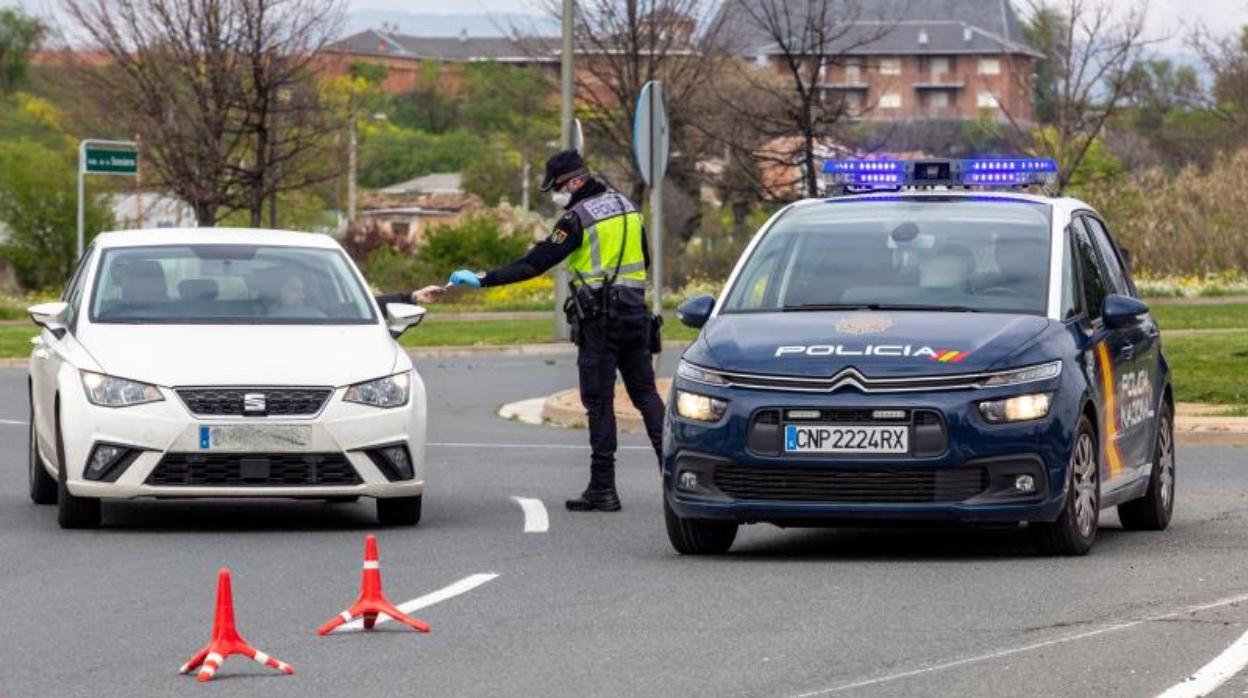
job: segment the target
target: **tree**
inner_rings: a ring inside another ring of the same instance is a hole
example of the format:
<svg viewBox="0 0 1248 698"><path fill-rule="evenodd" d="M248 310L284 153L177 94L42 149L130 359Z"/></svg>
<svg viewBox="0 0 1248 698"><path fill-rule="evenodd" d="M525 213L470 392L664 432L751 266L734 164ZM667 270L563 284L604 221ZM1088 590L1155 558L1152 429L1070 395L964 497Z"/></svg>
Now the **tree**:
<svg viewBox="0 0 1248 698"><path fill-rule="evenodd" d="M1189 39L1189 43L1199 54L1214 79L1212 98L1208 106L1226 121L1241 126L1248 121L1248 25L1244 25L1237 34L1219 38L1206 28L1198 29Z"/></svg>
<svg viewBox="0 0 1248 698"><path fill-rule="evenodd" d="M64 285L72 272L76 257L77 243L75 157L71 148L53 149L38 143L22 141L0 144L0 225L8 229L9 237L0 248L0 254L11 262L21 285L28 289L54 289ZM96 200L88 200L85 213L85 235L88 240L100 231L109 229L114 224L108 208Z"/></svg>
<svg viewBox="0 0 1248 698"><path fill-rule="evenodd" d="M559 126L554 104L554 85L546 74L535 68L520 68L491 61L468 66L465 75L465 96L463 112L466 123L474 132L499 134L503 145L519 155L518 173L512 168L508 157L495 158L493 163L475 165L477 181L493 180L497 183L492 189L508 194L520 194L515 198L526 211L530 208L530 189L533 182L532 165L558 136ZM503 164L512 184L483 169ZM489 202L497 200L497 196L489 196L486 192L469 189L480 194Z"/></svg>
<svg viewBox="0 0 1248 698"><path fill-rule="evenodd" d="M1032 129L1031 124L1022 122L1002 105L1002 111L1019 136L1031 143L1033 148L1058 163L1058 190L1066 187L1111 119L1120 112L1135 89L1138 74L1133 71L1149 41L1144 36L1147 2L1132 3L1125 12L1108 0L1061 0L1060 4L1050 4L1044 0L1032 0L1026 20L1035 34L1045 39L1038 48L1046 54L1042 65L1052 72L1044 89L1052 101L1046 128Z"/></svg>
<svg viewBox="0 0 1248 698"><path fill-rule="evenodd" d="M256 223L265 197L337 173L321 171L310 174L305 166L318 150L317 142L335 129L321 121L308 63L336 30L341 0L63 0L64 12L78 33L108 58L103 68L80 64L79 74L117 133L143 137L144 159L160 184L190 204L200 225L211 225L234 209L247 209Z"/></svg>
<svg viewBox="0 0 1248 698"><path fill-rule="evenodd" d="M29 56L36 46L43 33L43 27L37 20L26 15L17 9L0 7L0 96L10 94L25 77L29 61Z"/></svg>
<svg viewBox="0 0 1248 698"><path fill-rule="evenodd" d="M849 101L839 94L830 92L823 86L829 73L846 65L848 57L886 37L895 26L895 18L864 14L862 3L853 0L738 0L734 10L743 18L745 27L765 39L768 66L760 70L743 61L737 63L758 95L745 103L725 101L722 106L744 121L768 142L764 149L756 149L752 156L772 165L772 172L797 166L799 174L796 180L763 182L777 196L797 185L805 196L814 197L819 195L819 151L836 133L839 124L853 113Z"/></svg>

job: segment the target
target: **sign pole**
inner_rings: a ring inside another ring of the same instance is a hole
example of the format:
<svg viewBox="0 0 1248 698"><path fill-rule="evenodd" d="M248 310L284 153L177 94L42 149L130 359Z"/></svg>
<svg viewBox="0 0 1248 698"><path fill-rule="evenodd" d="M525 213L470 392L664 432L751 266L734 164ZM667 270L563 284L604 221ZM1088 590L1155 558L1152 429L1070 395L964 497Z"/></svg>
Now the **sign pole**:
<svg viewBox="0 0 1248 698"><path fill-rule="evenodd" d="M660 157L666 159L666 147L661 147L658 141L666 138L667 134L661 132L660 125L666 126L664 111L665 107L663 97L662 82L654 81L652 97L649 101L651 116L649 137L650 141L650 171L653 177L650 194L651 224L653 247L651 251L654 281L653 286L653 313L661 315L663 311L662 301L663 283L663 255L664 241L662 196L666 162L659 163Z"/></svg>
<svg viewBox="0 0 1248 698"><path fill-rule="evenodd" d="M561 93L560 116L561 135L560 140L562 150L572 148L575 137L573 132L574 92L574 22L575 0L562 0L561 53ZM568 295L567 284L569 279L566 262L562 262L556 267L555 284L554 332L556 341L568 341L571 336L570 328L563 312L563 306ZM563 213L556 211L556 219Z"/></svg>
<svg viewBox="0 0 1248 698"><path fill-rule="evenodd" d="M77 197L77 252L76 259L81 259L85 246L85 166L86 162L85 153L86 140L80 142L78 158Z"/></svg>

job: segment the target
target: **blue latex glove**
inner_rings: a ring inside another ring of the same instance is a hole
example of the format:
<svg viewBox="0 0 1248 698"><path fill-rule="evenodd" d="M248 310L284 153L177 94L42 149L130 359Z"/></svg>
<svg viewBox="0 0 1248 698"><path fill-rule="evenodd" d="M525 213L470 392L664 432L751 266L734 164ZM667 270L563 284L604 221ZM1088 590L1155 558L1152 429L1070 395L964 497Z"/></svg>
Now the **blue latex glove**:
<svg viewBox="0 0 1248 698"><path fill-rule="evenodd" d="M449 285L453 286L458 285L464 285L479 288L481 287L481 281L475 272L465 269L454 271L450 276L449 281Z"/></svg>

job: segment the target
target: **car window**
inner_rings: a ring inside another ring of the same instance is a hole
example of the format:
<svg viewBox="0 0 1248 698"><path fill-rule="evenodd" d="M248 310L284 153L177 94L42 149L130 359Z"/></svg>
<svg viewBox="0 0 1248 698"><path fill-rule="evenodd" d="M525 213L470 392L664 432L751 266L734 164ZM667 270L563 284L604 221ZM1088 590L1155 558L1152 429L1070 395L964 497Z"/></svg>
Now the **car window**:
<svg viewBox="0 0 1248 698"><path fill-rule="evenodd" d="M754 249L727 295L722 312L776 311L833 306L914 306L1044 314L1047 310L1050 233L1049 206L1020 200L922 197L831 201L791 210L773 225Z"/></svg>
<svg viewBox="0 0 1248 698"><path fill-rule="evenodd" d="M1065 251L1062 268L1061 316L1064 321L1078 315L1081 310L1081 295L1078 288L1078 276L1076 272L1075 231L1074 227L1068 227L1065 232L1064 239L1064 245Z"/></svg>
<svg viewBox="0 0 1248 698"><path fill-rule="evenodd" d="M375 321L372 303L341 250L282 246L205 244L111 248L101 255L91 300L92 322L194 324L363 324Z"/></svg>
<svg viewBox="0 0 1248 698"><path fill-rule="evenodd" d="M1089 230L1096 246L1107 275L1108 287L1115 293L1126 295L1132 295L1132 289L1116 248L1108 237L1108 233L1103 223L1098 219L1092 216L1083 216L1082 219Z"/></svg>
<svg viewBox="0 0 1248 698"><path fill-rule="evenodd" d="M1089 320L1100 321L1103 300L1107 294L1104 278L1095 249L1087 230L1078 218L1072 226L1075 231L1076 253L1078 260L1078 268L1084 306Z"/></svg>
<svg viewBox="0 0 1248 698"><path fill-rule="evenodd" d="M88 262L92 256L95 247L91 246L87 249L79 260L74 273L62 296L62 300L68 304L67 317L67 325L71 332L75 330L80 311L80 307Z"/></svg>

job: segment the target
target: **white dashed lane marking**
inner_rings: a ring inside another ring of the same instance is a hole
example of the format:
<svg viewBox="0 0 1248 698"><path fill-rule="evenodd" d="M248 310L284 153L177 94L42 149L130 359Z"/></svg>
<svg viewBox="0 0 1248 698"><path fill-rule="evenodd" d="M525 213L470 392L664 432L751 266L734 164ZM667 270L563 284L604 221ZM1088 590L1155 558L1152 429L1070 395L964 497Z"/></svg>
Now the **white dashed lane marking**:
<svg viewBox="0 0 1248 698"><path fill-rule="evenodd" d="M417 610L428 607L472 590L498 577L497 573L480 573L471 575L440 589L398 605L398 609L404 613L411 613ZM362 618L339 626L336 632L362 629ZM377 618L377 625L393 619L383 615Z"/></svg>
<svg viewBox="0 0 1248 698"><path fill-rule="evenodd" d="M1246 667L1248 663L1248 633L1245 633L1225 651L1208 664L1182 682L1161 693L1159 698L1197 698L1211 694Z"/></svg>
<svg viewBox="0 0 1248 698"><path fill-rule="evenodd" d="M515 496L510 498L519 504L524 514L524 532L528 533L537 532L546 532L549 528L549 520L547 511L541 499Z"/></svg>
<svg viewBox="0 0 1248 698"><path fill-rule="evenodd" d="M23 421L0 419L0 425L20 426L27 427L29 422Z"/></svg>

